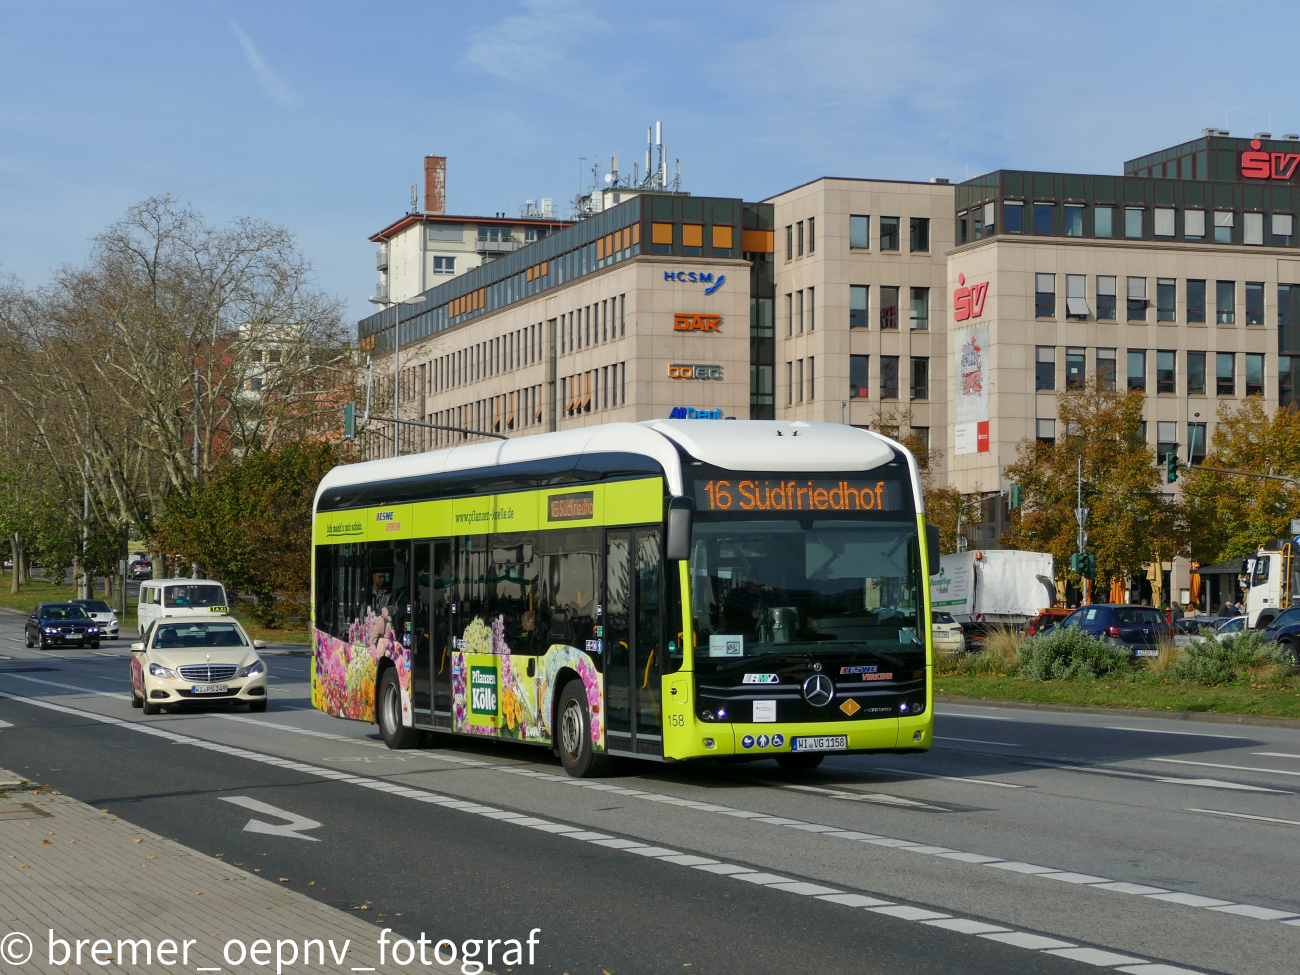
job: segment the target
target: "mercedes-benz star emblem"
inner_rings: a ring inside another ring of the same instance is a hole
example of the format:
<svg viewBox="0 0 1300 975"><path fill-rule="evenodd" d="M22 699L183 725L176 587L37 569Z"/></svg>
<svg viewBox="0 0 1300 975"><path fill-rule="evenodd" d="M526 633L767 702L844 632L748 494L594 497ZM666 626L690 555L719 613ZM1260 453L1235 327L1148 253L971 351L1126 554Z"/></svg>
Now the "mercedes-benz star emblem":
<svg viewBox="0 0 1300 975"><path fill-rule="evenodd" d="M802 686L803 696L808 703L815 707L822 707L827 705L834 699L835 691L833 682L828 675L817 673L807 678Z"/></svg>

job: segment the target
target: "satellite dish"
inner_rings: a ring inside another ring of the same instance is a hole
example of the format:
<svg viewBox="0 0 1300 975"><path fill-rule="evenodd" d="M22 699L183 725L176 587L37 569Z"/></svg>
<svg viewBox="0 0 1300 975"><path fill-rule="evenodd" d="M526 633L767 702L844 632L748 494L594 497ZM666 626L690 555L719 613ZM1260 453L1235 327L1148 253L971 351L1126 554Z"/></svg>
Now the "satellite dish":
<svg viewBox="0 0 1300 975"><path fill-rule="evenodd" d="M613 183L613 174L606 173L604 179L606 183Z"/></svg>

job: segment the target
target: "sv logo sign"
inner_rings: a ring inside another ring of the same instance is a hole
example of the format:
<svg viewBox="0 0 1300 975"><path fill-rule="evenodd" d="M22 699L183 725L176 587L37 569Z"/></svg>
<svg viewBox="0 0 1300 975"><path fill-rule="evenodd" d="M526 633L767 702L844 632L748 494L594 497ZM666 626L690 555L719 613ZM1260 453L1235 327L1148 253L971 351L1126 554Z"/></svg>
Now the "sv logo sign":
<svg viewBox="0 0 1300 975"><path fill-rule="evenodd" d="M963 321L974 318L978 318L982 315L989 285L988 281L970 285L966 288L964 274L959 274L958 282L961 286L954 291L954 317L956 321Z"/></svg>
<svg viewBox="0 0 1300 975"><path fill-rule="evenodd" d="M1240 172L1243 178L1289 180L1300 164L1300 153L1262 152L1260 140L1251 140L1250 145L1252 150L1243 152L1241 156Z"/></svg>

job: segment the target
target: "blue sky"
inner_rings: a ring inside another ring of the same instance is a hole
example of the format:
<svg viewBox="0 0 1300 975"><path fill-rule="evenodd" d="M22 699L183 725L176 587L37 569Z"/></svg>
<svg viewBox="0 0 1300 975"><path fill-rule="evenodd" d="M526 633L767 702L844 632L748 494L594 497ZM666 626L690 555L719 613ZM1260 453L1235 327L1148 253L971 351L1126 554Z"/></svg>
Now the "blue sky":
<svg viewBox="0 0 1300 975"><path fill-rule="evenodd" d="M83 261L93 235L141 198L170 191L217 223L248 214L289 226L315 265L321 286L345 300L350 319L367 314L376 277L369 235L402 212L427 152L448 155L448 210L461 213L516 212L526 198L571 199L582 167L620 153L625 169L641 157L646 124L662 118L670 156L681 159L686 190L758 200L821 175L956 181L1000 167L1118 173L1124 159L1196 137L1204 126L1228 127L1234 134L1300 132L1292 42L1300 15L1295 4L1205 2L1058 3L659 1L647 4L554 0L501 0L495 3L146 0L7 2L0 24L0 270L37 287L61 264Z"/></svg>

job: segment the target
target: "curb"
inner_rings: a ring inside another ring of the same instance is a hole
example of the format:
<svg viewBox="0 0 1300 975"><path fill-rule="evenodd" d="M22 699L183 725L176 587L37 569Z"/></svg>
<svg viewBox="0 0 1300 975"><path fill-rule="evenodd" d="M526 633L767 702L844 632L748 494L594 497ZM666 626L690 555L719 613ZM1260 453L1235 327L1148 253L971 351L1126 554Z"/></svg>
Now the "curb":
<svg viewBox="0 0 1300 975"><path fill-rule="evenodd" d="M935 695L934 701L960 705L1046 711L1052 712L1160 718L1170 720L1197 721L1209 723L1291 728L1300 728L1300 719L1223 714L1208 712L1171 711L1093 706L1077 706L1035 702L1012 701Z"/></svg>

